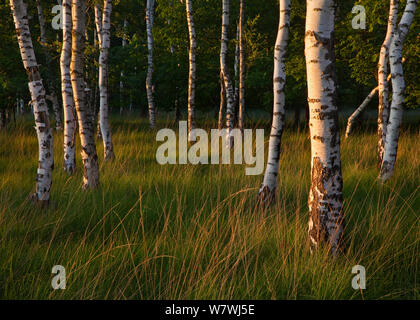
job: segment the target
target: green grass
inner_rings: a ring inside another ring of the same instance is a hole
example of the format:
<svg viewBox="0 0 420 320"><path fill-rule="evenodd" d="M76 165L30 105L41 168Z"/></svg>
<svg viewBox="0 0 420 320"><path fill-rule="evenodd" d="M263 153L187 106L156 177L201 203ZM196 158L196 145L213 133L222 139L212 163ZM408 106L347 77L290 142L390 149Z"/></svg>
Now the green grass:
<svg viewBox="0 0 420 320"><path fill-rule="evenodd" d="M402 133L395 176L382 187L377 182L376 153L376 137L374 132L359 133L341 144L344 185L345 234L347 249L345 254L333 259L322 250L312 255L308 251L307 235L310 146L306 131L286 130L284 136L276 204L263 212L255 208L255 201L262 176L246 176L243 165L158 165L154 157L158 144L155 140L156 131L149 130L146 121L133 118L113 119L113 135L116 157L111 163L103 162L103 146L98 142L101 186L99 190L85 192L81 189L82 171L78 144L77 173L69 177L62 170L62 133L54 135L55 163L50 208L46 210L36 209L27 197L34 190L37 159L37 142L32 122L26 121L0 132L0 298L9 299L414 299L420 298L419 285L420 140L415 130L404 129ZM64 265L67 273L67 289L54 291L51 286L51 267L57 264ZM367 288L363 292L352 289L352 267L358 264L365 266L367 274ZM167 122L160 122L159 127L169 126Z"/></svg>

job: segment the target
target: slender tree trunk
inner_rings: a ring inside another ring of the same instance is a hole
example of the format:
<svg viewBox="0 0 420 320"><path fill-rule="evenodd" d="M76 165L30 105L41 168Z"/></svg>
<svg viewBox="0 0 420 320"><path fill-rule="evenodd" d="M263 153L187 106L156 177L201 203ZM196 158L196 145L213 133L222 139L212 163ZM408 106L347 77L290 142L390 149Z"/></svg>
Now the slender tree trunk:
<svg viewBox="0 0 420 320"><path fill-rule="evenodd" d="M239 58L240 62L239 63L239 100L238 121L238 125L239 129L244 130L244 122L245 100L245 60L244 37L244 17L245 11L244 4L244 0L240 0L240 8L239 31L239 54L240 52Z"/></svg>
<svg viewBox="0 0 420 320"><path fill-rule="evenodd" d="M343 233L344 219L342 209L342 178L341 171L339 131L338 124L338 113L336 103L336 83L334 45L334 34L335 0L307 0L306 30L305 37L305 52L307 72L308 94L308 100L310 111L311 158L311 185L309 199L309 235L311 250L318 248L323 241L328 242L328 247L334 255L343 248Z"/></svg>
<svg viewBox="0 0 420 320"><path fill-rule="evenodd" d="M392 38L390 50L390 61L392 84L392 101L388 124L387 123L385 143L384 155L379 178L383 182L387 181L393 174L397 155L397 151L401 124L402 120L405 86L406 87L403 73L402 54L403 45L414 17L416 9L418 4L418 0L408 0L405 9L404 13L398 26Z"/></svg>
<svg viewBox="0 0 420 320"><path fill-rule="evenodd" d="M222 130L223 126L223 111L226 101L226 92L223 78L223 74L224 73L220 72L220 103L218 117L218 129L221 130Z"/></svg>
<svg viewBox="0 0 420 320"><path fill-rule="evenodd" d="M389 110L389 103L388 99L389 93L389 84L387 80L388 73L389 53L389 47L397 24L399 0L390 0L390 6L387 31L386 36L381 48L378 66L378 94L379 98L378 115L378 167L380 167L383 159L387 122L388 124Z"/></svg>
<svg viewBox="0 0 420 320"><path fill-rule="evenodd" d="M222 18L222 29L221 44L220 61L221 69L223 76L226 93L227 106L226 107L226 124L228 135L226 143L228 148L233 148L233 137L230 136L233 129L234 113L234 91L232 81L229 73L227 61L228 43L229 14L230 8L230 0L222 0L222 9L223 13Z"/></svg>
<svg viewBox="0 0 420 320"><path fill-rule="evenodd" d="M46 29L45 25L45 21L43 13L43 9L40 0L36 0L37 10L40 28L40 41L44 51L46 58L46 62L50 70L51 75L52 74L51 69L51 58L47 48ZM56 121L56 130L62 130L63 128L62 123L61 110L60 110L57 96L56 89L52 81L47 78L47 82L50 93L52 105Z"/></svg>
<svg viewBox="0 0 420 320"><path fill-rule="evenodd" d="M52 182L52 171L54 166L53 155L53 141L52 130L50 126L49 119L48 109L45 98L45 89L40 74L34 51L28 23L27 4L20 0L10 0L10 3L17 35L20 52L24 67L28 76L28 84L34 109L35 127L37 133L39 152L38 165L36 181L36 192L33 197L42 207L48 205L50 194L50 190Z"/></svg>
<svg viewBox="0 0 420 320"><path fill-rule="evenodd" d="M100 49L99 64L99 82L100 104L99 118L101 134L104 146L104 159L107 160L113 159L114 155L111 132L109 124L109 105L108 82L108 60L110 44L110 23L112 7L112 0L104 0L102 19L99 24L100 16L100 8L98 3L95 7L95 16L97 32L99 36L99 45Z"/></svg>
<svg viewBox="0 0 420 320"><path fill-rule="evenodd" d="M84 41L86 0L72 0L72 55L70 69L72 85L75 107L77 114L82 151L81 154L84 168L83 177L83 189L95 188L99 186L99 176L98 159L96 149L92 119L93 119L89 109L86 103L85 92L85 82L83 78L84 58Z"/></svg>
<svg viewBox="0 0 420 320"><path fill-rule="evenodd" d="M97 3L94 8L95 23L96 29L96 37L94 37L94 45L96 49L97 44L98 45L100 49L100 43L103 41L101 40L102 34L102 21L101 19L102 15L99 3ZM96 131L96 138L99 140L103 139L102 138L100 123L100 109L101 108L97 109L97 95L98 93L95 87L95 104L94 111L95 109L95 114L97 117L96 122L97 120ZM96 69L99 75L99 69L96 68ZM99 81L98 83L98 89L99 87Z"/></svg>
<svg viewBox="0 0 420 320"><path fill-rule="evenodd" d="M375 95L377 94L379 90L379 86L378 86L372 90L362 103L353 113L348 119L347 123L346 132L345 138L348 138L352 132L353 131L353 127L357 120L366 108ZM389 74L386 80L388 84L391 79L391 74ZM404 63L406 58L402 58L402 63ZM386 118L388 117L387 115Z"/></svg>
<svg viewBox="0 0 420 320"><path fill-rule="evenodd" d="M356 109L348 119L347 124L345 136L345 138L348 138L351 133L353 129L354 124L356 123L356 119L360 116L372 99L378 92L378 87L375 87L369 94L365 99L361 105Z"/></svg>
<svg viewBox="0 0 420 320"><path fill-rule="evenodd" d="M192 0L186 0L186 7L189 35L190 46L189 51L189 72L188 95L188 140L194 142L196 141L196 137L191 130L195 129L195 104L196 70L196 46L197 48L196 39L196 35L193 17Z"/></svg>
<svg viewBox="0 0 420 320"><path fill-rule="evenodd" d="M155 129L155 107L153 93L153 36L152 29L153 31L154 13L154 0L147 0L146 17L147 38L148 52L148 69L146 81L146 89L148 102L149 114L149 119L150 127Z"/></svg>
<svg viewBox="0 0 420 320"><path fill-rule="evenodd" d="M234 124L236 124L238 119L239 98L239 62L240 58L239 41L239 21L237 24L235 49L234 66Z"/></svg>
<svg viewBox="0 0 420 320"><path fill-rule="evenodd" d="M273 112L273 118L270 136L269 144L268 161L263 181L259 191L259 200L260 204L267 205L271 204L275 198L275 194L277 186L277 178L278 174L281 143L281 139L283 131L285 118L285 94L286 72L285 61L287 45L289 37L290 17L290 0L280 0L279 7L279 21L277 37L274 50L274 63L273 86L274 101Z"/></svg>

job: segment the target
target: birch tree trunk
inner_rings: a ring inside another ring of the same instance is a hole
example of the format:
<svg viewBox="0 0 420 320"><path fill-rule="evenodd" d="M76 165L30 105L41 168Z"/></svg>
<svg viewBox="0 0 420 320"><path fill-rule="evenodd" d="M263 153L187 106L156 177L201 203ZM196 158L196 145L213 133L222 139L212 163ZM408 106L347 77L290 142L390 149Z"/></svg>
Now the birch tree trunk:
<svg viewBox="0 0 420 320"><path fill-rule="evenodd" d="M378 115L377 124L378 122L378 167L380 167L383 159L387 122L388 124L389 110L389 103L388 99L389 95L389 85L387 79L388 74L389 52L389 47L397 24L399 0L390 0L390 6L387 30L386 36L381 48L378 66L378 94L379 98Z"/></svg>
<svg viewBox="0 0 420 320"><path fill-rule="evenodd" d="M239 100L238 121L238 125L239 129L244 130L244 122L245 100L245 60L244 37L244 16L245 12L244 4L244 0L240 0L240 8L239 31L239 54L240 52L239 58L240 62L239 63Z"/></svg>
<svg viewBox="0 0 420 320"><path fill-rule="evenodd" d="M189 35L190 46L189 51L189 72L188 95L188 140L192 142L196 142L196 137L191 130L195 129L195 107L196 67L196 46L197 48L196 39L196 35L193 17L192 0L186 0L186 7Z"/></svg>
<svg viewBox="0 0 420 320"><path fill-rule="evenodd" d="M228 148L233 148L233 137L230 136L233 129L234 113L234 91L232 81L229 72L227 63L228 41L229 16L230 6L230 0L222 0L222 9L223 13L222 18L222 25L221 46L220 59L221 71L223 75L224 82L224 86L226 91L226 125L227 129L228 137L226 144Z"/></svg>
<svg viewBox="0 0 420 320"><path fill-rule="evenodd" d="M64 117L64 170L69 174L73 173L76 169L75 150L76 126L75 111L74 107L73 92L71 85L70 71L71 51L71 32L72 28L71 13L71 0L63 0L62 4L63 34L63 46L61 50L60 64L61 76L61 93L63 101Z"/></svg>
<svg viewBox="0 0 420 320"><path fill-rule="evenodd" d="M269 143L268 161L263 181L259 191L259 203L263 205L269 205L274 201L277 185L277 178L278 174L281 143L281 139L283 131L285 119L285 97L286 69L285 62L287 45L289 37L290 19L290 0L280 0L279 5L279 22L277 36L274 51L274 63L273 86L274 101L273 112L273 117Z"/></svg>
<svg viewBox="0 0 420 320"><path fill-rule="evenodd" d="M85 20L86 4L85 0L72 0L72 54L70 68L72 86L79 127L79 132L82 150L81 153L84 169L83 174L83 189L95 188L99 186L99 177L98 160L94 136L94 127L89 109L86 103L85 92L85 83L83 78L84 58L84 42Z"/></svg>
<svg viewBox="0 0 420 320"><path fill-rule="evenodd" d="M94 8L94 12L96 31L96 37L94 37L94 43L96 49L96 45L101 46L100 44L102 41L102 21L101 19L102 15L99 3L97 3ZM97 118L96 121L97 121L96 128L96 138L99 140L103 139L102 138L100 123L100 109L99 112L96 108L97 104L97 101L95 101L95 116L97 111ZM98 73L99 76L99 69L95 69ZM99 87L99 81L98 83L98 89ZM97 99L97 96L95 96L95 99Z"/></svg>
<svg viewBox="0 0 420 320"><path fill-rule="evenodd" d="M223 111L226 101L226 92L224 83L223 74L221 70L219 79L220 83L220 103L218 117L218 129L221 130L222 130L223 126Z"/></svg>
<svg viewBox="0 0 420 320"><path fill-rule="evenodd" d="M36 179L36 191L33 197L40 206L47 206L50 198L50 190L52 182L52 171L54 166L53 155L53 141L52 130L50 126L49 119L48 109L45 98L45 89L40 74L33 47L27 16L27 4L20 0L10 0L10 3L17 35L20 52L24 67L28 76L28 86L30 91L32 103L34 111L35 127L37 133L39 153L37 174Z"/></svg>
<svg viewBox="0 0 420 320"><path fill-rule="evenodd" d="M52 75L52 71L50 67L51 59L50 55L47 48L46 29L45 25L45 21L43 13L43 9L40 0L36 0L37 9L38 17L40 28L40 41L43 48L46 59L46 63L49 68ZM62 123L62 119L60 109L56 92L56 88L54 86L53 81L47 78L48 88L50 92L51 100L56 122L56 130L62 130L63 128Z"/></svg>
<svg viewBox="0 0 420 320"><path fill-rule="evenodd" d="M146 89L148 102L149 114L149 122L151 128L155 128L155 109L153 93L153 36L152 29L153 31L154 14L154 0L147 0L146 17L147 38L148 52L148 69L146 81Z"/></svg>
<svg viewBox="0 0 420 320"><path fill-rule="evenodd" d="M346 140L348 138L352 131L357 118L359 117L373 98L378 92L379 87L375 87L369 94L362 103L352 114L348 119L347 124L345 136Z"/></svg>
<svg viewBox="0 0 420 320"><path fill-rule="evenodd" d="M392 84L392 99L389 120L387 125L385 142L384 155L379 178L383 182L387 181L393 174L396 160L400 130L403 112L403 108L405 87L405 82L403 73L402 54L403 45L414 17L416 9L418 4L418 0L408 0L405 9L404 13L398 26L392 38L390 50L390 61Z"/></svg>
<svg viewBox="0 0 420 320"><path fill-rule="evenodd" d="M109 124L109 109L108 78L108 60L110 44L110 23L112 7L112 0L104 0L102 20L100 24L97 23L98 34L100 34L99 41L100 50L99 63L99 81L100 103L100 109L99 114L101 134L104 146L104 159L107 160L113 159L114 155L111 132ZM100 14L99 5L95 5L95 10L98 12L95 16Z"/></svg>
<svg viewBox="0 0 420 320"><path fill-rule="evenodd" d="M310 112L311 158L311 185L308 203L309 207L309 237L311 250L318 248L322 242L326 241L333 256L343 249L343 236L344 218L342 210L342 183L338 118L336 102L336 79L335 70L334 37L335 0L307 0L306 28L305 39L305 53L307 73L308 93L308 100Z"/></svg>

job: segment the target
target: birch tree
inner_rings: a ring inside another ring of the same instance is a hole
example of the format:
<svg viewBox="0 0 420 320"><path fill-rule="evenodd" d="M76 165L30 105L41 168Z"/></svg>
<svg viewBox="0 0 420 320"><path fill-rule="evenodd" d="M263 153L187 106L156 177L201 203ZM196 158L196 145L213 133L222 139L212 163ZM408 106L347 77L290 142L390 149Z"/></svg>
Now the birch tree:
<svg viewBox="0 0 420 320"><path fill-rule="evenodd" d="M223 126L223 110L226 103L226 92L225 88L223 74L221 70L220 73L219 77L220 87L220 101L218 117L218 129L221 130L222 130Z"/></svg>
<svg viewBox="0 0 420 320"><path fill-rule="evenodd" d="M189 51L189 72L188 95L188 140L193 142L196 141L196 137L191 130L195 129L195 107L196 67L196 46L197 48L196 39L196 34L193 17L192 0L186 0L186 8L188 25L190 46Z"/></svg>
<svg viewBox="0 0 420 320"><path fill-rule="evenodd" d="M389 52L389 47L397 24L399 0L390 0L390 6L387 30L386 36L380 51L380 56L378 64L378 94L379 98L378 115L378 166L380 166L383 160L386 130L389 114L389 103L388 99L389 95L389 85L387 79L388 74Z"/></svg>
<svg viewBox="0 0 420 320"><path fill-rule="evenodd" d="M342 248L344 219L342 209L342 183L338 118L336 102L336 79L335 70L334 37L335 0L307 0L305 43L305 52L308 89L308 100L310 112L310 119L309 123L311 142L311 185L308 203L309 207L309 226L308 230L311 250L317 249L323 241L327 242L328 247L335 256Z"/></svg>
<svg viewBox="0 0 420 320"><path fill-rule="evenodd" d="M232 81L229 72L227 63L228 41L229 16L230 8L230 0L222 0L222 30L221 41L220 62L221 70L223 77L224 85L226 92L226 124L228 136L227 143L227 147L230 148L233 146L233 137L230 136L233 129L234 113L234 91Z"/></svg>
<svg viewBox="0 0 420 320"><path fill-rule="evenodd" d="M244 130L244 123L245 101L245 60L244 37L244 17L245 11L244 4L244 0L240 0L240 7L239 30L239 100L238 121L238 125L239 129Z"/></svg>
<svg viewBox="0 0 420 320"><path fill-rule="evenodd" d="M63 40L61 55L60 59L61 81L62 97L64 113L64 170L70 174L74 172L75 168L75 135L76 131L75 124L75 113L73 95L70 72L71 51L72 43L72 23L71 0L63 0L62 5Z"/></svg>
<svg viewBox="0 0 420 320"><path fill-rule="evenodd" d="M147 40L148 52L148 68L146 80L146 89L148 102L149 114L149 123L151 128L155 128L155 107L153 93L153 35L154 11L154 0L147 0L146 17Z"/></svg>
<svg viewBox="0 0 420 320"><path fill-rule="evenodd" d="M10 4L13 16L21 56L24 67L28 76L28 85L31 96L35 122L35 129L37 134L39 155L38 158L38 166L36 180L36 191L32 198L41 206L47 206L49 202L52 179L52 171L54 166L53 155L53 141L52 130L50 126L48 110L45 97L45 89L41 77L34 50L28 23L27 4L20 0L10 0Z"/></svg>
<svg viewBox="0 0 420 320"><path fill-rule="evenodd" d="M36 0L37 10L40 29L40 42L45 54L47 66L49 67L49 71L52 75L53 73L50 67L51 62L51 58L47 48L46 28L42 5L40 0ZM51 101L55 117L56 123L56 130L63 130L61 113L56 92L56 88L54 86L53 82L47 76L47 81L48 87L50 94L49 100Z"/></svg>
<svg viewBox="0 0 420 320"><path fill-rule="evenodd" d="M101 134L104 146L104 159L107 160L113 159L114 155L111 132L109 124L109 109L108 78L108 62L110 43L110 25L112 6L112 0L104 0L102 19L100 22L101 17L99 3L95 7L95 21L99 42L100 53L99 60L99 83L100 105L99 117Z"/></svg>
<svg viewBox="0 0 420 320"><path fill-rule="evenodd" d="M397 29L393 35L390 48L390 55L389 53L392 84L392 99L389 119L386 130L384 154L379 178L383 182L387 181L393 174L397 155L397 151L401 124L402 120L405 86L406 87L403 73L402 54L403 45L414 17L416 9L418 4L418 0L408 0L406 4L405 10Z"/></svg>
<svg viewBox="0 0 420 320"><path fill-rule="evenodd" d="M82 150L81 153L84 169L83 174L83 189L95 188L99 186L99 175L98 160L94 136L94 129L93 118L86 102L85 91L85 82L83 77L84 59L84 48L85 20L86 4L85 0L72 0L72 54L70 68L72 86L79 127L79 132Z"/></svg>
<svg viewBox="0 0 420 320"><path fill-rule="evenodd" d="M280 0L279 5L279 20L277 37L274 49L274 63L273 86L274 101L273 112L273 117L269 143L268 161L263 181L259 191L259 203L270 205L275 198L275 194L277 186L277 175L278 175L281 141L285 119L285 95L286 71L285 61L287 45L289 39L290 17L290 0Z"/></svg>

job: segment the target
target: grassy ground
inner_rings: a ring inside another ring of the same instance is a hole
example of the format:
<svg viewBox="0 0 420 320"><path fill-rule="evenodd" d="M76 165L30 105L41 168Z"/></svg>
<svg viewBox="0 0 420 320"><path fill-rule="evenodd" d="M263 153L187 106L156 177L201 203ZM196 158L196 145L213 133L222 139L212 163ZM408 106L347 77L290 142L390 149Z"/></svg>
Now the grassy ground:
<svg viewBox="0 0 420 320"><path fill-rule="evenodd" d="M337 258L328 257L322 250L310 256L307 244L307 196L309 187L310 147L306 131L287 130L284 134L277 201L273 207L263 212L255 209L255 200L262 176L246 176L242 165L189 165L161 166L156 163L155 154L158 144L155 140L156 133L149 130L145 121L132 119L113 119L113 137L117 159L104 164L102 144L98 143L101 186L99 190L86 192L81 189L82 170L78 144L77 173L69 178L62 170L62 134L54 134L55 164L50 208L44 211L35 208L28 199L29 192L33 191L37 160L37 144L33 124L28 121L0 132L0 298L59 299L361 299L420 299L419 282L420 142L416 129L404 128L401 138L395 177L384 186L378 185L375 153L376 139L374 131L358 133L342 144L347 253ZM51 267L58 264L65 266L67 274L67 289L51 290ZM352 266L362 264L367 271L367 288L363 292L352 289ZM160 127L169 125L161 122Z"/></svg>

